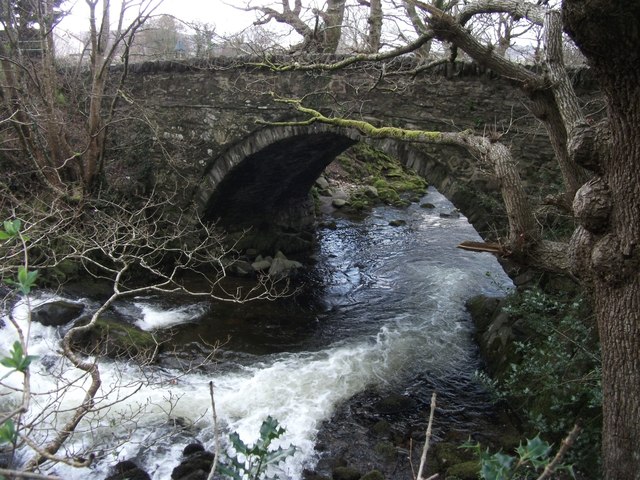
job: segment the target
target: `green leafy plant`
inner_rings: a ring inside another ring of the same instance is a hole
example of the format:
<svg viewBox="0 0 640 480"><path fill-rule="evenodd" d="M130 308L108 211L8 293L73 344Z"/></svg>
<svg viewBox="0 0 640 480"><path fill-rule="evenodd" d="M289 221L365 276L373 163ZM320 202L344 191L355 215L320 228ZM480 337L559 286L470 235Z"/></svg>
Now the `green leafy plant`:
<svg viewBox="0 0 640 480"><path fill-rule="evenodd" d="M276 478L267 476L267 468L271 465L277 465L296 453L296 447L290 446L284 450L281 446L274 450L270 448L273 441L279 438L285 433L285 429L278 425L278 421L270 416L262 422L260 429L260 437L254 445L248 445L242 441L237 432L230 433L229 437L234 453L227 452L226 457L218 467L218 472L227 477L237 480L255 480Z"/></svg>
<svg viewBox="0 0 640 480"><path fill-rule="evenodd" d="M26 295L30 293L38 277L38 270L29 271L26 265L22 265L18 267L17 280L5 279L6 283L17 288L22 294ZM7 220L3 222L3 229L0 229L0 240L11 240L17 238L23 243L29 240L28 236L21 233L22 223L20 219L13 220Z"/></svg>
<svg viewBox="0 0 640 480"><path fill-rule="evenodd" d="M14 220L7 220L3 222L3 230L0 230L0 240L6 240L11 239L17 237L20 233L21 225L21 221L18 219Z"/></svg>
<svg viewBox="0 0 640 480"><path fill-rule="evenodd" d="M490 453L488 449L483 449L479 443L466 443L461 447L474 450L480 461L480 478L486 480L525 480L538 478L546 470L550 473L564 471L575 478L572 466L564 464L556 464L552 463L554 459L551 455L552 449L549 443L537 436L532 439L527 439L525 444L521 444L516 448L514 456L502 452Z"/></svg>
<svg viewBox="0 0 640 480"><path fill-rule="evenodd" d="M11 350L9 353L9 357L0 358L0 364L8 368L14 369L11 371L18 371L22 373L25 373L31 363L36 357L30 355L26 355L22 345L19 341L15 341Z"/></svg>
<svg viewBox="0 0 640 480"><path fill-rule="evenodd" d="M22 294L26 295L30 293L36 282L38 275L38 270L29 271L25 266L18 267L18 272L17 281L9 279L6 280L6 283L17 288Z"/></svg>
<svg viewBox="0 0 640 480"><path fill-rule="evenodd" d="M548 293L536 288L521 293L511 298L506 310L523 333L523 338L514 344L516 353L520 360L511 364L509 368L494 384L499 394L523 412L528 428L533 432L538 432L555 442L559 441L578 420L584 430L567 457L576 464L576 468L598 478L599 456L593 452L599 452L602 392L599 346L589 303L582 297Z"/></svg>
<svg viewBox="0 0 640 480"><path fill-rule="evenodd" d="M15 443L17 437L17 433L14 422L10 419L7 419L0 427L0 444L7 443L11 444Z"/></svg>

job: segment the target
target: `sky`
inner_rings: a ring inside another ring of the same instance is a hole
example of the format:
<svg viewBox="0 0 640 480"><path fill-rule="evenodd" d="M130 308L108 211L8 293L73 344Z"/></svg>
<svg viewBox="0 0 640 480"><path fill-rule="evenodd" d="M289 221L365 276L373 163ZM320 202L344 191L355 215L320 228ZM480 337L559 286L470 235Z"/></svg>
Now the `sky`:
<svg viewBox="0 0 640 480"><path fill-rule="evenodd" d="M245 3L241 0L230 0L226 1L220 0L164 0L156 12L160 14L170 14L187 22L197 21L216 25L216 31L220 34L235 33L250 25L255 17L254 13L241 11L229 5L235 3L239 5ZM77 32L88 30L88 10L85 0L70 0L65 3L65 9L70 10L70 14L61 22L60 27L65 30L69 30Z"/></svg>

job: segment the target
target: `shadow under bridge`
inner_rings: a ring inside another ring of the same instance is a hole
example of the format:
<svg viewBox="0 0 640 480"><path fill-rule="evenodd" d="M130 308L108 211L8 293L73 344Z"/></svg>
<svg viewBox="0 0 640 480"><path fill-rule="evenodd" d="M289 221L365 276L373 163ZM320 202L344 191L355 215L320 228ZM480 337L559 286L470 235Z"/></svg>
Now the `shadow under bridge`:
<svg viewBox="0 0 640 480"><path fill-rule="evenodd" d="M320 124L305 126L288 126L266 127L251 134L208 165L201 184L196 194L199 214L204 221L214 221L231 233L251 228L251 237L261 237L263 243L272 243L275 238L287 233L298 233L313 222L312 206L308 194L315 181L327 166L341 153L360 140L360 134L355 130L338 128ZM268 248L267 244L256 247Z"/></svg>

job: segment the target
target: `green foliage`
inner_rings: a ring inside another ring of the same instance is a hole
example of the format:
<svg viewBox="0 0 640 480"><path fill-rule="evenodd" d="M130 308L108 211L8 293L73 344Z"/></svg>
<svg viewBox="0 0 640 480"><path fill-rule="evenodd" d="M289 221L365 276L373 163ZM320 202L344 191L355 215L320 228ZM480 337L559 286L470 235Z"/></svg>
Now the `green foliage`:
<svg viewBox="0 0 640 480"><path fill-rule="evenodd" d="M10 419L7 419L0 427L0 444L6 443L11 444L15 443L17 437L17 433L14 422Z"/></svg>
<svg viewBox="0 0 640 480"><path fill-rule="evenodd" d="M30 293L38 277L38 270L29 271L26 266L20 266L18 269L18 273L17 280L5 279L6 283L17 288L22 294L26 295ZM11 240L19 237L22 242L25 242L29 240L27 236L21 233L22 222L18 219L13 220L7 220L3 222L3 228L0 232L0 240Z"/></svg>
<svg viewBox="0 0 640 480"><path fill-rule="evenodd" d="M553 459L551 445L538 436L527 440L525 446L521 443L516 449L514 456L500 452L491 454L488 449L483 449L479 443L466 443L461 447L474 450L480 461L480 478L486 480L525 480L537 478ZM565 471L575 478L572 466L563 464L555 465L553 472Z"/></svg>
<svg viewBox="0 0 640 480"><path fill-rule="evenodd" d="M600 356L597 336L589 303L579 296L570 297L560 294L549 294L537 288L513 295L505 309L515 321L514 327L523 332L523 339L515 343L516 354L521 360L511 364L508 369L495 384L498 392L524 413L529 429L534 432L539 432L554 441L559 441L577 421L582 425L583 431L567 457L578 467L596 477L599 469L599 460L601 425L601 405L602 401Z"/></svg>
<svg viewBox="0 0 640 480"><path fill-rule="evenodd" d="M38 270L29 271L25 266L19 266L18 269L18 275L17 280L5 279L6 283L17 288L21 293L25 295L29 294L34 286L38 276Z"/></svg>
<svg viewBox="0 0 640 480"><path fill-rule="evenodd" d="M9 368L22 373L25 373L29 367L31 363L36 357L34 356L28 355L24 352L22 344L18 341L15 341L12 349L9 353L10 357L4 357L0 359L0 364L7 368Z"/></svg>
<svg viewBox="0 0 640 480"><path fill-rule="evenodd" d="M0 240L6 240L14 238L19 236L21 228L21 221L18 219L14 220L7 220L3 222L3 230L0 230Z"/></svg>
<svg viewBox="0 0 640 480"><path fill-rule="evenodd" d="M276 420L269 415L260 428L260 437L253 446L244 443L236 432L231 433L229 438L235 454L226 453L227 458L218 466L218 471L225 476L237 480L250 479L248 480L269 479L266 472L268 465L276 465L293 455L297 449L292 445L285 449L281 447L275 449L270 449L271 443L285 433L285 429L280 426Z"/></svg>

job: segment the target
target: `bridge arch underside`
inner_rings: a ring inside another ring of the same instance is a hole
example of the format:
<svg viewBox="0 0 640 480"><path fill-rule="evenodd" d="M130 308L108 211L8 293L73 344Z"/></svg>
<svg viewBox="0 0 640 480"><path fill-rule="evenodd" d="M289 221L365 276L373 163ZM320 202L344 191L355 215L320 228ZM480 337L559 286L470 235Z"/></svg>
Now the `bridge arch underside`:
<svg viewBox="0 0 640 480"><path fill-rule="evenodd" d="M248 227L264 230L277 226L298 229L308 222L307 210L311 207L308 201L309 191L322 172L338 155L357 142L357 135L350 131L339 131L318 126L270 128L259 131L229 151L210 166L200 191L201 215L204 220L217 222L228 229L244 229Z"/></svg>
<svg viewBox="0 0 640 480"><path fill-rule="evenodd" d="M462 150L411 144L390 139L371 139L361 136L357 131L321 125L270 127L256 131L210 164L196 197L199 204L199 212L204 221L215 221L230 232L252 229L251 239L262 238L262 244L250 245L265 250L272 248L292 251L303 250L305 246L299 246L297 236L301 231L311 226L314 220L312 206L308 194L315 181L329 164L341 153L359 141L363 141L399 160L405 166L417 172L456 205L469 219L479 231L486 227L487 212L482 211L480 204L474 194L486 189L488 181L474 166L466 152Z"/></svg>

